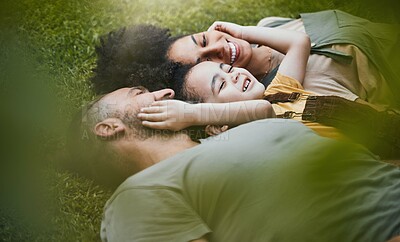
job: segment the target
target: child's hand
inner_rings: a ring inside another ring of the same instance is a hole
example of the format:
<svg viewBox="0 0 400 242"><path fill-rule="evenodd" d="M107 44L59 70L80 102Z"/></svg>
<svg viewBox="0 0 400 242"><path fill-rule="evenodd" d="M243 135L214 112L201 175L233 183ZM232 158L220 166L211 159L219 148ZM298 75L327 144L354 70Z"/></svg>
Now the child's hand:
<svg viewBox="0 0 400 242"><path fill-rule="evenodd" d="M243 27L240 25L233 23L228 22L216 21L208 28L208 31L216 30L222 32L224 32L233 36L234 37L238 38L243 39Z"/></svg>
<svg viewBox="0 0 400 242"><path fill-rule="evenodd" d="M194 105L182 101L174 100L164 100L162 101L157 101L151 104L151 106L147 107L141 109L139 115L138 113L138 118L142 120L142 124L147 127L155 129L166 129L174 131L177 131L196 124L196 115Z"/></svg>

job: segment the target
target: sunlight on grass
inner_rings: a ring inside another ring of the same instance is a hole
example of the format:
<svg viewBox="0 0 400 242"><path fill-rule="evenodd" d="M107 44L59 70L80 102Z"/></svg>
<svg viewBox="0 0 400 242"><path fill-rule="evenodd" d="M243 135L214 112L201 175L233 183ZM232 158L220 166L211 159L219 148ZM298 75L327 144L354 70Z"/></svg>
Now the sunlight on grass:
<svg viewBox="0 0 400 242"><path fill-rule="evenodd" d="M26 155L16 157L23 164L29 164L43 168L49 206L47 211L51 224L42 231L33 232L33 228L21 221L12 209L0 208L0 238L13 241L19 240L58 241L98 241L102 207L111 193L87 180L56 169L63 151L65 129L69 123L71 115L79 107L94 97L88 79L92 74L92 70L95 66L95 45L99 43L100 36L120 27L142 23L154 24L170 28L173 34L184 34L206 30L215 20L231 21L244 25L254 25L261 19L267 16L297 17L299 13L338 8L359 16L378 21L394 22L398 20L396 9L384 2L367 1L311 0L292 1L286 0L189 0L74 0L66 1L22 0L15 3L4 1L0 4L0 22L1 32L0 43L4 51L0 51L0 90L3 94L11 90L16 91L7 87L15 84L14 79L7 76L9 69L7 64L12 56L17 54L7 46L16 46L23 53L20 57L31 59L30 64L36 73L46 77L36 82L28 77L21 77L25 83L21 88L27 88L38 95L20 96L30 102L29 111L21 114L21 118L16 116L14 120L27 121L27 117L41 117L48 121L49 111L41 105L41 97L51 94L58 98L47 101L55 105L57 132L53 132L43 122L42 129L48 131L32 135L35 144L28 150L18 150ZM32 150L41 150L45 154L38 160L29 156ZM17 108L17 104L3 101L12 108ZM43 89L35 89L34 84L47 86ZM26 72L26 68L21 68L14 72ZM12 137L13 133L7 133L7 137ZM39 110L45 111L37 116ZM8 113L2 108L3 115ZM26 86L30 82L33 87ZM18 171L12 170L11 175ZM13 153L8 152L14 158Z"/></svg>

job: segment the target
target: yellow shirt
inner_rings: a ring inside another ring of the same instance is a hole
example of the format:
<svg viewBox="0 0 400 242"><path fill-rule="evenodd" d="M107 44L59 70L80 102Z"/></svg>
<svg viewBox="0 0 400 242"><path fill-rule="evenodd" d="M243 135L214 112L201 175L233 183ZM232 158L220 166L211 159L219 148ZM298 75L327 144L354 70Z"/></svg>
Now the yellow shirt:
<svg viewBox="0 0 400 242"><path fill-rule="evenodd" d="M264 93L265 96L281 92L286 93L298 92L302 94L302 96L300 99L293 102L289 102L272 104L272 106L276 114L277 115L281 115L288 111L293 111L300 114L292 119L300 121L307 126L316 132L320 135L326 137L338 139L345 139L345 136L339 132L339 130L335 128L330 126L326 126L319 123L307 121L303 121L301 118L301 114L305 107L307 95L315 95L314 93L304 90L303 86L296 80L292 78L277 73L276 77L275 77L271 83L267 88Z"/></svg>

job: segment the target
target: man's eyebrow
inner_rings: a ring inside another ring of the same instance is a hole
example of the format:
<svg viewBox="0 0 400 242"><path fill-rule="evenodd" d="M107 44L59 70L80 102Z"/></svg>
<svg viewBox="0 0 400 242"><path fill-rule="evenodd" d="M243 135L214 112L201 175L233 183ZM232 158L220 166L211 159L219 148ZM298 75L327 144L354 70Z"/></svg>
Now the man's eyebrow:
<svg viewBox="0 0 400 242"><path fill-rule="evenodd" d="M141 88L139 87L134 87L130 88L130 89L128 93L127 92L127 97L133 96L132 95L132 93L136 90L141 90Z"/></svg>
<svg viewBox="0 0 400 242"><path fill-rule="evenodd" d="M191 38L195 45L199 45L198 44L196 40L194 37L194 35L191 35Z"/></svg>

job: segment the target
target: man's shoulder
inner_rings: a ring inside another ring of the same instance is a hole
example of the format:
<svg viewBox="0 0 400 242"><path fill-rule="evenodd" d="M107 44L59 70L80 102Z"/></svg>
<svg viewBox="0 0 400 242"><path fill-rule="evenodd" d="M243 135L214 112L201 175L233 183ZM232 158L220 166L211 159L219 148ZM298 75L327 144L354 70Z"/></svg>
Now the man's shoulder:
<svg viewBox="0 0 400 242"><path fill-rule="evenodd" d="M294 120L286 119L270 118L268 119L264 119L247 123L239 126L226 132L234 133L242 131L247 132L245 133L252 132L260 132L259 134L263 134L260 131L264 131L270 134L283 134L287 133L296 132L307 133L312 131L300 122Z"/></svg>
<svg viewBox="0 0 400 242"><path fill-rule="evenodd" d="M225 145L221 145L222 150L225 146L228 149L238 146L242 146L242 144L248 144L252 143L255 147L253 148L262 148L270 144L277 147L280 146L282 142L290 142L296 140L309 138L318 140L323 138L319 136L313 131L300 122L295 120L286 119L270 118L247 123L231 129L217 136L208 138L207 141L213 145L220 143L227 144Z"/></svg>
<svg viewBox="0 0 400 242"><path fill-rule="evenodd" d="M254 151L246 157L249 159L254 156L258 156L268 154L268 152L282 150L286 149L288 144L296 144L300 140L309 139L319 141L326 138L321 137L300 122L294 120L282 119L265 119L244 124L229 130L219 135L207 138L202 144L190 149L186 150L156 164L130 177L121 184L116 190L108 202L110 202L122 194L128 193L133 194L147 192L151 190L155 192L175 192L181 188L183 179L182 179L189 168L195 166L198 172L203 166L207 167L210 164L218 164L222 166L226 163L233 162L230 158L235 157L238 159L239 155L251 149Z"/></svg>

